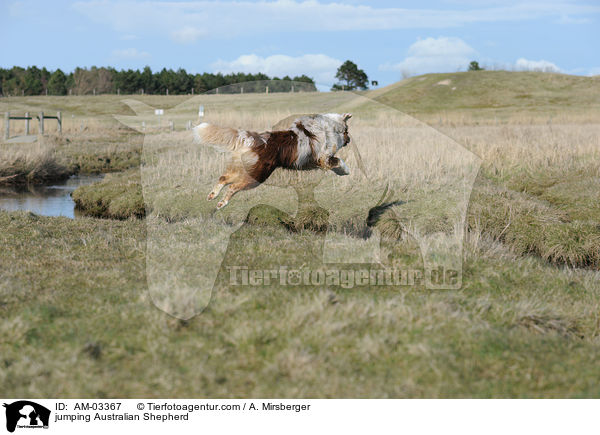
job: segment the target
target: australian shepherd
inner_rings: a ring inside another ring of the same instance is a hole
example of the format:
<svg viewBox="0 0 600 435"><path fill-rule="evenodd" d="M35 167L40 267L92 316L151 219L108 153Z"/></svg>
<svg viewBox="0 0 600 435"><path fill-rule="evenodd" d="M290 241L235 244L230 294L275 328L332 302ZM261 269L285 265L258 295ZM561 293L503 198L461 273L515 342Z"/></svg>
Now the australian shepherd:
<svg viewBox="0 0 600 435"><path fill-rule="evenodd" d="M349 170L344 161L334 156L336 152L350 142L347 121L351 118L351 114L328 113L302 116L291 120L286 130L259 133L248 131L221 127L204 122L194 128L194 136L197 143L215 146L231 152L232 154L225 171L219 178L217 183L208 195L207 200L214 200L226 185L230 185L222 200L217 203L216 209L224 208L238 191L254 188L263 182L278 168L301 170L318 169L331 170L338 175L349 175Z"/></svg>

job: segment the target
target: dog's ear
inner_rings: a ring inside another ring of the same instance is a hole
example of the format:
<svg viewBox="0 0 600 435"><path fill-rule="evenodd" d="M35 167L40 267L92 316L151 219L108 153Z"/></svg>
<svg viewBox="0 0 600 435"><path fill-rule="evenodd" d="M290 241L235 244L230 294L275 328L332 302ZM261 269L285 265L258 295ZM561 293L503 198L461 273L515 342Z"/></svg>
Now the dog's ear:
<svg viewBox="0 0 600 435"><path fill-rule="evenodd" d="M344 122L347 122L352 116L352 114L350 113L344 113L342 116Z"/></svg>

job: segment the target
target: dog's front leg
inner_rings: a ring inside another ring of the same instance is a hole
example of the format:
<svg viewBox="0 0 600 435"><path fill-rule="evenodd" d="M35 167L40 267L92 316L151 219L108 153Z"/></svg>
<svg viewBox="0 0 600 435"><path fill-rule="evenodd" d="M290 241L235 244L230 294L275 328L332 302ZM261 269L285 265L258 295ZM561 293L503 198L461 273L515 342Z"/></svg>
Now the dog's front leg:
<svg viewBox="0 0 600 435"><path fill-rule="evenodd" d="M331 170L335 173L340 176L347 175L350 173L349 169L343 160L337 157L331 156L326 159L322 160L320 165L324 169Z"/></svg>

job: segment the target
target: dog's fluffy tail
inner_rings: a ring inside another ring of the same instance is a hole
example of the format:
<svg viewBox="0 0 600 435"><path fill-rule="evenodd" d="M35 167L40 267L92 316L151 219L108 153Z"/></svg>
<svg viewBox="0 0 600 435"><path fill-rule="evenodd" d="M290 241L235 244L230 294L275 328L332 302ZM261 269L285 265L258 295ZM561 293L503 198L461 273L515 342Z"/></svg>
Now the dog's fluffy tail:
<svg viewBox="0 0 600 435"><path fill-rule="evenodd" d="M221 127L207 123L201 123L193 129L194 137L196 143L213 146L223 151L236 151L244 147L249 147L254 145L254 137L248 132L231 128Z"/></svg>

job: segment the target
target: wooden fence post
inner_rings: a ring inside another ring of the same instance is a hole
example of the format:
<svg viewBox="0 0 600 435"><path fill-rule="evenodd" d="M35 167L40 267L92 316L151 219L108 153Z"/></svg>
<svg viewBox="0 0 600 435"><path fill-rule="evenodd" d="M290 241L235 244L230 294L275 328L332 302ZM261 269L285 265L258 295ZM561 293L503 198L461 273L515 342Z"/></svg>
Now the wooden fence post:
<svg viewBox="0 0 600 435"><path fill-rule="evenodd" d="M62 119L61 112L59 111L57 111L57 115L58 131L59 134L62 134Z"/></svg>
<svg viewBox="0 0 600 435"><path fill-rule="evenodd" d="M6 111L8 112L5 112L5 132L4 136L5 140L8 140L10 136L10 131L9 133L10 125L10 112Z"/></svg>
<svg viewBox="0 0 600 435"><path fill-rule="evenodd" d="M30 125L29 112L26 112L25 115L26 119L25 121L26 125L26 129L25 134L28 135L30 134Z"/></svg>
<svg viewBox="0 0 600 435"><path fill-rule="evenodd" d="M39 134L44 134L44 112L40 112L39 115Z"/></svg>

